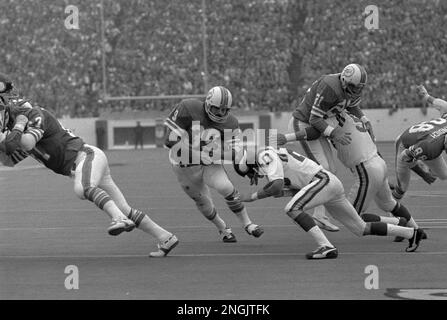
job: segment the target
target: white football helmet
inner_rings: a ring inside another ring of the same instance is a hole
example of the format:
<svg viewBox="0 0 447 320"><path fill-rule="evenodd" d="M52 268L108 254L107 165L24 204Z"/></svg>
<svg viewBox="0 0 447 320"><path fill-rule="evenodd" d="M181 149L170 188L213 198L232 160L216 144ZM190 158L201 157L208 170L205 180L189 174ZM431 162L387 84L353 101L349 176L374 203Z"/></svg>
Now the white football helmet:
<svg viewBox="0 0 447 320"><path fill-rule="evenodd" d="M353 98L357 98L360 94L367 82L367 75L366 71L364 67L358 64L348 64L343 70L340 76L341 83L343 89L349 97Z"/></svg>
<svg viewBox="0 0 447 320"><path fill-rule="evenodd" d="M210 89L207 95L205 102L205 110L211 120L218 123L223 123L228 118L229 114L232 104L232 96L230 91L224 87L220 86L217 86Z"/></svg>

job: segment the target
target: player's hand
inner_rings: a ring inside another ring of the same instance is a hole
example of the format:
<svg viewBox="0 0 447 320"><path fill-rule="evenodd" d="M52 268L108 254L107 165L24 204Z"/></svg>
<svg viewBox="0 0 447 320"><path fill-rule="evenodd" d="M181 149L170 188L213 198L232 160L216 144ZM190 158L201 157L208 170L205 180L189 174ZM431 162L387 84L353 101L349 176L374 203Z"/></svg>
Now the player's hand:
<svg viewBox="0 0 447 320"><path fill-rule="evenodd" d="M414 157L412 156L410 151L407 149L404 149L400 155L400 159L404 162L409 163L413 163L411 162L415 161Z"/></svg>
<svg viewBox="0 0 447 320"><path fill-rule="evenodd" d="M285 135L280 133L271 133L269 136L269 144L271 145L274 143L276 143L277 146L281 146L286 144L288 142Z"/></svg>
<svg viewBox="0 0 447 320"><path fill-rule="evenodd" d="M14 129L16 129L22 132L24 131L26 126L28 122L28 118L25 115L19 114L16 118L15 120Z"/></svg>
<svg viewBox="0 0 447 320"><path fill-rule="evenodd" d="M375 134L374 136L372 125L370 121L368 121L364 123L364 125L366 129L370 135L373 141L375 142Z"/></svg>
<svg viewBox="0 0 447 320"><path fill-rule="evenodd" d="M255 172L250 172L246 175L249 177L250 181L250 185L257 185L258 183L258 179L259 177L257 173Z"/></svg>
<svg viewBox="0 0 447 320"><path fill-rule="evenodd" d="M425 172L425 173L421 175L422 179L428 184L431 184L435 182L437 178L435 177L437 176L435 176L429 172Z"/></svg>
<svg viewBox="0 0 447 320"><path fill-rule="evenodd" d="M253 202L254 200L252 198L252 194L250 193L241 193L240 196L240 201L243 202Z"/></svg>
<svg viewBox="0 0 447 320"><path fill-rule="evenodd" d="M352 140L350 136L352 134L348 132L343 132L341 128L339 127L335 127L330 136L330 138L334 140L334 141L343 145L347 145L351 143Z"/></svg>
<svg viewBox="0 0 447 320"><path fill-rule="evenodd" d="M416 88L416 92L419 98L423 99L424 98L429 95L428 94L428 93L426 89L423 85L418 85Z"/></svg>

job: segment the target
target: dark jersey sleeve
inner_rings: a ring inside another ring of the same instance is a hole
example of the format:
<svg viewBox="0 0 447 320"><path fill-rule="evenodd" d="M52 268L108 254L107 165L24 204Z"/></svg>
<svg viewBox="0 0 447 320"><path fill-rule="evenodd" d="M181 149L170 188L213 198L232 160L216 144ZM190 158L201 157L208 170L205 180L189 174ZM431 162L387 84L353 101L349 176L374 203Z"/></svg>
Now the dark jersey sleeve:
<svg viewBox="0 0 447 320"><path fill-rule="evenodd" d="M190 115L187 109L184 104L181 102L177 104L165 120L164 124L167 128L165 139L165 144L169 149L174 145L181 139L180 137L190 128L192 120Z"/></svg>
<svg viewBox="0 0 447 320"><path fill-rule="evenodd" d="M328 111L337 103L337 96L333 89L327 84L322 80L318 85L316 90L315 99L312 106L309 121L309 123L321 132L322 132L327 128L328 124L323 120L326 116Z"/></svg>

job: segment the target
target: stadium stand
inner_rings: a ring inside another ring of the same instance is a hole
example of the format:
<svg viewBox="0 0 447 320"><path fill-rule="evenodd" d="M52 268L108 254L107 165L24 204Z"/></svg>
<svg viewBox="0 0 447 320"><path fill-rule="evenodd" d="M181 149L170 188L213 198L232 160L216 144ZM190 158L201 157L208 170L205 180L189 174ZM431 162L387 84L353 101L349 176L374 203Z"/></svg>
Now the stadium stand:
<svg viewBox="0 0 447 320"><path fill-rule="evenodd" d="M417 105L412 89L417 83L424 83L434 96L443 97L447 91L447 35L444 31L447 24L447 6L445 1L433 0L404 0L376 1L379 11L379 30L365 29L363 12L368 2L333 0L315 1L293 0L270 0L228 1L207 0L205 9L208 77L208 86L223 84L232 90L237 107L243 110L289 111L311 83L322 74L339 72L349 61L364 64L369 74L369 83L365 91L363 108L389 108L393 110ZM10 74L23 92L35 101L56 111L60 117L86 117L97 116L107 111L152 110L165 111L171 108L172 100L101 102L102 86L100 0L59 1L45 0L36 2L5 0L0 5L2 13L0 20L0 55L1 71ZM202 27L202 0L181 1L116 0L104 2L106 68L108 92L112 96L136 95L200 94L204 92ZM69 30L64 27L65 7L70 4L79 7L79 30Z"/></svg>

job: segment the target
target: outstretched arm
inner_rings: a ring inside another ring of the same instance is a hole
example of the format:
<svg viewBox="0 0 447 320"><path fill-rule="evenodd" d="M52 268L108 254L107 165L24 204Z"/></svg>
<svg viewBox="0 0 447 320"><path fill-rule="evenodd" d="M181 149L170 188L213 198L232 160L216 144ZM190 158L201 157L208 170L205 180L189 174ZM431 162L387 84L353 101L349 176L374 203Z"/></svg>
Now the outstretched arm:
<svg viewBox="0 0 447 320"><path fill-rule="evenodd" d="M427 103L432 106L436 109L443 115L447 112L447 101L446 101L442 99L433 97L434 96L429 95L426 89L423 85L420 85L416 87L416 92L418 96L422 99L423 103Z"/></svg>

